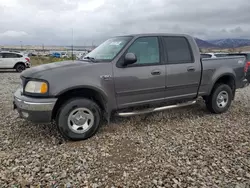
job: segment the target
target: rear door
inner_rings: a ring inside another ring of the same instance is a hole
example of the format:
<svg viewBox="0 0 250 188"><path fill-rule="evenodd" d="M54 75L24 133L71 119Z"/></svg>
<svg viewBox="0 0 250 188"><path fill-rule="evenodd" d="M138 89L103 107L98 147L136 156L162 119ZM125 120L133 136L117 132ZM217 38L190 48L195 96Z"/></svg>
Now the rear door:
<svg viewBox="0 0 250 188"><path fill-rule="evenodd" d="M115 85L116 97L118 108L122 108L155 102L164 101L165 97L165 66L163 62L160 53L161 49L160 47L159 38L154 36L146 36L144 37L140 37L134 40L132 44L128 48L122 56L118 62L113 64L114 77ZM134 53L137 57L137 62L133 64L126 67L119 66L123 63L125 54L129 52Z"/></svg>
<svg viewBox="0 0 250 188"><path fill-rule="evenodd" d="M25 62L28 60L24 60L23 55L19 54L14 54L13 52L13 58L12 67L14 67L17 62Z"/></svg>
<svg viewBox="0 0 250 188"><path fill-rule="evenodd" d="M187 38L180 36L163 36L162 39L164 46L166 62L167 63L166 68L166 99L190 99L196 97L199 86L201 74L201 66L200 59L195 60L191 47Z"/></svg>

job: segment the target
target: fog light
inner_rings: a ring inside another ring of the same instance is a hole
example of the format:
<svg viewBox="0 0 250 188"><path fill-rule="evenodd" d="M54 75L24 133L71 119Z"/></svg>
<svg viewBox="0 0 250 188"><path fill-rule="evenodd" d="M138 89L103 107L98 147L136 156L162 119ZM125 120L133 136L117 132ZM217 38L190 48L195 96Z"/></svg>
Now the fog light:
<svg viewBox="0 0 250 188"><path fill-rule="evenodd" d="M22 112L22 116L25 118L28 118L29 116L30 115L26 112Z"/></svg>

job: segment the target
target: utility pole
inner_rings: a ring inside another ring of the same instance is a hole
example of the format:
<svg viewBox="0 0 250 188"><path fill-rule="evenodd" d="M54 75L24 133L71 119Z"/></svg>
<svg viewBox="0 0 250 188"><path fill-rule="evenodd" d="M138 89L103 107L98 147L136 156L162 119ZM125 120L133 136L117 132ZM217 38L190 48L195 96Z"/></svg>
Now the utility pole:
<svg viewBox="0 0 250 188"><path fill-rule="evenodd" d="M21 50L23 50L22 40L21 42L20 40Z"/></svg>
<svg viewBox="0 0 250 188"><path fill-rule="evenodd" d="M74 56L73 51L74 50L73 43L73 39L74 41L73 34L73 27L72 30L72 60L74 60L73 54Z"/></svg>
<svg viewBox="0 0 250 188"><path fill-rule="evenodd" d="M42 44L43 53L45 53L44 44Z"/></svg>

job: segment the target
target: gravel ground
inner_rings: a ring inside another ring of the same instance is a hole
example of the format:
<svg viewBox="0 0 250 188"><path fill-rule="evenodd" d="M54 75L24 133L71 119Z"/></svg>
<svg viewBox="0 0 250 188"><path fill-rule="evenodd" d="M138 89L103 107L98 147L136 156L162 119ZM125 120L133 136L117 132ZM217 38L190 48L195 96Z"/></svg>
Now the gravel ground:
<svg viewBox="0 0 250 188"><path fill-rule="evenodd" d="M67 142L61 138L54 125L38 125L19 119L17 113L12 110L12 95L19 83L19 74L8 72L0 73L0 120L0 187L22 187L26 186L57 187L164 187L232 187L242 188L250 186L250 144L249 140L250 126L250 87L238 91L232 106L227 113L220 115L213 115L207 112L202 101L191 107L166 111L149 115L138 116L133 118L114 118L110 125L103 125L97 135L86 141L74 142Z"/></svg>

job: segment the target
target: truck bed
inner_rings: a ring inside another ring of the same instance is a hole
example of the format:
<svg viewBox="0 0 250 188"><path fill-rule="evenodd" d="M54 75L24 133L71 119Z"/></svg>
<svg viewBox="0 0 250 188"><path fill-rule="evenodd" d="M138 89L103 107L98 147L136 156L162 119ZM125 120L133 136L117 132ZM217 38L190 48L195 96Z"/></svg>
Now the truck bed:
<svg viewBox="0 0 250 188"><path fill-rule="evenodd" d="M230 57L210 58L204 58L201 60L202 70L203 68L202 74L200 87L199 91L199 95L206 95L210 92L211 88L208 86L213 86L213 82L214 84L218 79L220 77L224 75L233 75L235 79L236 83L236 88L240 88L244 86L242 86L243 81L245 78L244 68L246 63L246 58L243 56L228 56Z"/></svg>

